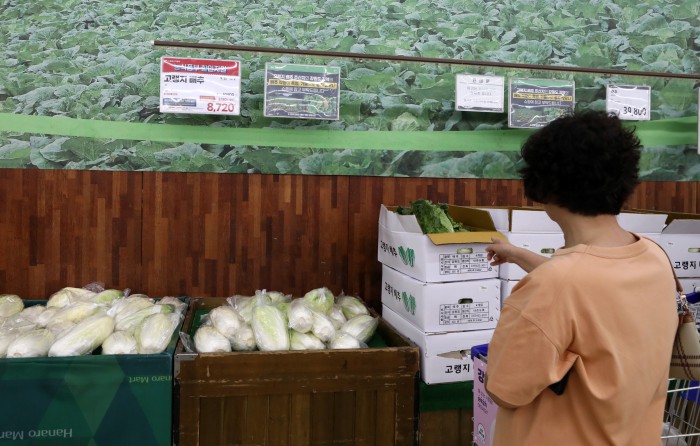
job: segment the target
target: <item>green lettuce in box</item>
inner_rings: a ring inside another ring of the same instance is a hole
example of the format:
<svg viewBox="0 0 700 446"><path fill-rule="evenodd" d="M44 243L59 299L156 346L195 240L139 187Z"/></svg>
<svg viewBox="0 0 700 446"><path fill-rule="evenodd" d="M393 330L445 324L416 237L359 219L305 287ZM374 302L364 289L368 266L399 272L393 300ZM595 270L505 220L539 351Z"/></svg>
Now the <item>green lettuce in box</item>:
<svg viewBox="0 0 700 446"><path fill-rule="evenodd" d="M397 206L396 212L401 215L414 215L420 226L424 234L443 233L447 233L465 231L470 231L463 224L454 220L450 215L448 205L443 203L434 204L431 200L421 199L410 202L410 207Z"/></svg>

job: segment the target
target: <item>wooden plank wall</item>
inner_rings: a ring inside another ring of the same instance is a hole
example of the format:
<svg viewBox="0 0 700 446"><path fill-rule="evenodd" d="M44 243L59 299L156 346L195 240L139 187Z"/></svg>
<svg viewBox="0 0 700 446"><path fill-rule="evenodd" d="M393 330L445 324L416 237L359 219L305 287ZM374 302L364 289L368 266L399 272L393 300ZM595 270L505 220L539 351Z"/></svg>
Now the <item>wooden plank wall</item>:
<svg viewBox="0 0 700 446"><path fill-rule="evenodd" d="M5 169L0 171L0 292L18 294L25 298L42 299L64 286L81 286L94 281L151 295L225 296L252 293L261 287L300 295L313 288L327 286L333 291L357 294L378 310L381 281L380 267L376 259L379 204L406 204L412 199L423 198L460 205L534 205L523 196L522 182L514 180L401 178L234 174L78 171ZM636 208L696 213L700 208L699 182L642 182L628 206Z"/></svg>

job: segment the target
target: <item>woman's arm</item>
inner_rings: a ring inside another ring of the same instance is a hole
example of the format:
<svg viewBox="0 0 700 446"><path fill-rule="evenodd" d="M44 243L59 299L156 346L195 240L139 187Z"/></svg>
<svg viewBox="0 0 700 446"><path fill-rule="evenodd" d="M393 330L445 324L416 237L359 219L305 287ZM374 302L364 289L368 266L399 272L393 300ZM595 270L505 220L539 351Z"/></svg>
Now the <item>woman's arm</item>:
<svg viewBox="0 0 700 446"><path fill-rule="evenodd" d="M486 247L487 253L487 258L492 266L500 265L504 263L514 263L520 267L528 273L550 258L542 256L524 248L517 247L506 241L492 237L492 244Z"/></svg>

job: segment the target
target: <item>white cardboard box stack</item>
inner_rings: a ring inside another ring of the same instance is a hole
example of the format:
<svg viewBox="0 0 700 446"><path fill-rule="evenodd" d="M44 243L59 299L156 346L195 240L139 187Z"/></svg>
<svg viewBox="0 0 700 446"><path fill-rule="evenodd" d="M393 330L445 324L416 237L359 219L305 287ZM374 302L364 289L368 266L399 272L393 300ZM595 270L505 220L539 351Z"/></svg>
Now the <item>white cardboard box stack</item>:
<svg viewBox="0 0 700 446"><path fill-rule="evenodd" d="M491 215L496 224L497 229L504 232L509 241L516 246L528 249L538 254L549 257L565 243L562 231L556 223L541 208L485 208ZM649 238L660 244L661 233L664 228L667 215L659 213L647 213L642 211L624 212L617 217L620 225L627 230ZM502 295L502 304L510 294L513 288L526 274L523 269L513 264L505 264L500 267L499 277L502 281L501 287Z"/></svg>
<svg viewBox="0 0 700 446"><path fill-rule="evenodd" d="M659 243L664 249L668 255L685 294L700 290L700 214L678 214L670 213L668 217L666 226L661 233ZM691 306L696 315L696 324L700 325L700 304L695 304Z"/></svg>
<svg viewBox="0 0 700 446"><path fill-rule="evenodd" d="M379 223L378 259L382 264L382 316L391 325L421 348L421 379L428 384L468 381L473 380L473 364L469 353L472 345L489 343L500 314L500 282L498 278L498 268L490 267L485 249L493 237L504 237L496 229L488 213L478 209L451 206L449 212L454 219L463 223L473 231L442 234L423 234L414 216L396 214L394 208L381 207Z"/></svg>

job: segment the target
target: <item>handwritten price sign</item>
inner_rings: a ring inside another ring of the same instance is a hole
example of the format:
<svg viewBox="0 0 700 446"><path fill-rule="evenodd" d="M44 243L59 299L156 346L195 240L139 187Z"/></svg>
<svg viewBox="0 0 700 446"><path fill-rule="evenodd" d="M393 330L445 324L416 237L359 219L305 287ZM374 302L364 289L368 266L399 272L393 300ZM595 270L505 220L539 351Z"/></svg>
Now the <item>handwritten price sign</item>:
<svg viewBox="0 0 700 446"><path fill-rule="evenodd" d="M638 86L608 85L606 89L606 108L609 113L617 114L621 120L650 120L651 111L650 96L651 88L647 86Z"/></svg>
<svg viewBox="0 0 700 446"><path fill-rule="evenodd" d="M492 112L502 113L504 109L504 77L500 76L489 76L458 74L456 77L456 110L465 111Z"/></svg>

